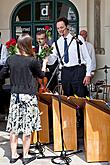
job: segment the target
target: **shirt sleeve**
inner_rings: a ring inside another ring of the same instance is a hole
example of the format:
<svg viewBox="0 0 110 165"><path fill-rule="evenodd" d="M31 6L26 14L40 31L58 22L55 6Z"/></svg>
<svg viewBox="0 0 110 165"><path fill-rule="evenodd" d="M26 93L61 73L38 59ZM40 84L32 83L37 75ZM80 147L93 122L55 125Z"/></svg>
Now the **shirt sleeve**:
<svg viewBox="0 0 110 165"><path fill-rule="evenodd" d="M4 45L3 44L1 52L0 65L4 65L8 56L8 52L6 46Z"/></svg>
<svg viewBox="0 0 110 165"><path fill-rule="evenodd" d="M56 61L58 59L58 55L55 45L55 43L53 43L52 46L53 47L52 54L51 53L48 57L48 65L53 65Z"/></svg>
<svg viewBox="0 0 110 165"><path fill-rule="evenodd" d="M41 64L39 63L40 62L35 59L33 59L30 65L30 69L34 76L37 78L37 77L42 78L45 76L45 71L44 73L41 69Z"/></svg>
<svg viewBox="0 0 110 165"><path fill-rule="evenodd" d="M81 49L80 50L83 58L85 62L86 68L86 76L91 76L91 59L88 52L84 39L83 40L82 36L79 35L79 38L82 42L83 43L80 47Z"/></svg>
<svg viewBox="0 0 110 165"><path fill-rule="evenodd" d="M90 50L91 62L91 69L93 72L96 68L96 59L94 47L91 43L90 46Z"/></svg>

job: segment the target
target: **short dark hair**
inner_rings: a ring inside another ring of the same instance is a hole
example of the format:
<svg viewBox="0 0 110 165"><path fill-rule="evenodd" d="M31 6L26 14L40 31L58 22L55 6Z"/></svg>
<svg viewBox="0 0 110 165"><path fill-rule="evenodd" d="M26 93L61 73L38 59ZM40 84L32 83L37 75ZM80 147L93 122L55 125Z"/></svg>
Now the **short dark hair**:
<svg viewBox="0 0 110 165"><path fill-rule="evenodd" d="M63 17L59 18L58 18L56 23L63 21L66 27L67 26L68 26L69 23L67 18Z"/></svg>
<svg viewBox="0 0 110 165"><path fill-rule="evenodd" d="M40 30L42 31L39 31L35 34L38 35L45 34L46 37L46 31L44 30Z"/></svg>

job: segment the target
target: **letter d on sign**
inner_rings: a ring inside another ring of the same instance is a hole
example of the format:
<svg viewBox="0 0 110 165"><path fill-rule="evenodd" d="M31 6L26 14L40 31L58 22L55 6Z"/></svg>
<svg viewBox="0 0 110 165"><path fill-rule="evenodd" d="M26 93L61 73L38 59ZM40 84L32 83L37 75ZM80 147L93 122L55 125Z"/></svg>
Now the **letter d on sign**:
<svg viewBox="0 0 110 165"><path fill-rule="evenodd" d="M46 4L46 6L42 8L41 13L42 16L48 16L48 6Z"/></svg>

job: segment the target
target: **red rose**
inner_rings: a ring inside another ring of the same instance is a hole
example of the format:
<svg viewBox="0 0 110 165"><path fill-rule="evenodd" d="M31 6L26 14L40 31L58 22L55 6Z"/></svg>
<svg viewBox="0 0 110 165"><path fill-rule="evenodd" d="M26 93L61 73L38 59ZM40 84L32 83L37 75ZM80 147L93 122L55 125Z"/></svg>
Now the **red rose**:
<svg viewBox="0 0 110 165"><path fill-rule="evenodd" d="M10 45L15 46L16 45L16 41L12 41Z"/></svg>
<svg viewBox="0 0 110 165"><path fill-rule="evenodd" d="M8 49L11 45L14 46L16 45L16 40L14 39L10 39L7 43L6 41L6 46Z"/></svg>
<svg viewBox="0 0 110 165"><path fill-rule="evenodd" d="M46 30L50 30L50 26L45 26L44 29Z"/></svg>
<svg viewBox="0 0 110 165"><path fill-rule="evenodd" d="M10 45L11 45L15 46L16 44L16 40L15 39L11 39L10 41Z"/></svg>
<svg viewBox="0 0 110 165"><path fill-rule="evenodd" d="M10 38L10 40L6 42L6 47L8 50L9 54L13 55L14 54L17 52L16 44L16 40L12 38L11 40Z"/></svg>
<svg viewBox="0 0 110 165"><path fill-rule="evenodd" d="M10 41L6 42L6 48L9 48L10 46L10 42L8 42Z"/></svg>

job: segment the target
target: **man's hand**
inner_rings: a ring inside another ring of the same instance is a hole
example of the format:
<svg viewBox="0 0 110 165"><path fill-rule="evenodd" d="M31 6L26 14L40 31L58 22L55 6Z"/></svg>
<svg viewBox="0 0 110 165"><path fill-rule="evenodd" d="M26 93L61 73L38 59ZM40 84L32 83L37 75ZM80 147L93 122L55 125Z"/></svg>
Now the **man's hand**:
<svg viewBox="0 0 110 165"><path fill-rule="evenodd" d="M41 47L44 49L48 49L49 47L50 46L46 43Z"/></svg>
<svg viewBox="0 0 110 165"><path fill-rule="evenodd" d="M84 80L83 81L84 86L86 86L90 84L91 76L85 76Z"/></svg>

